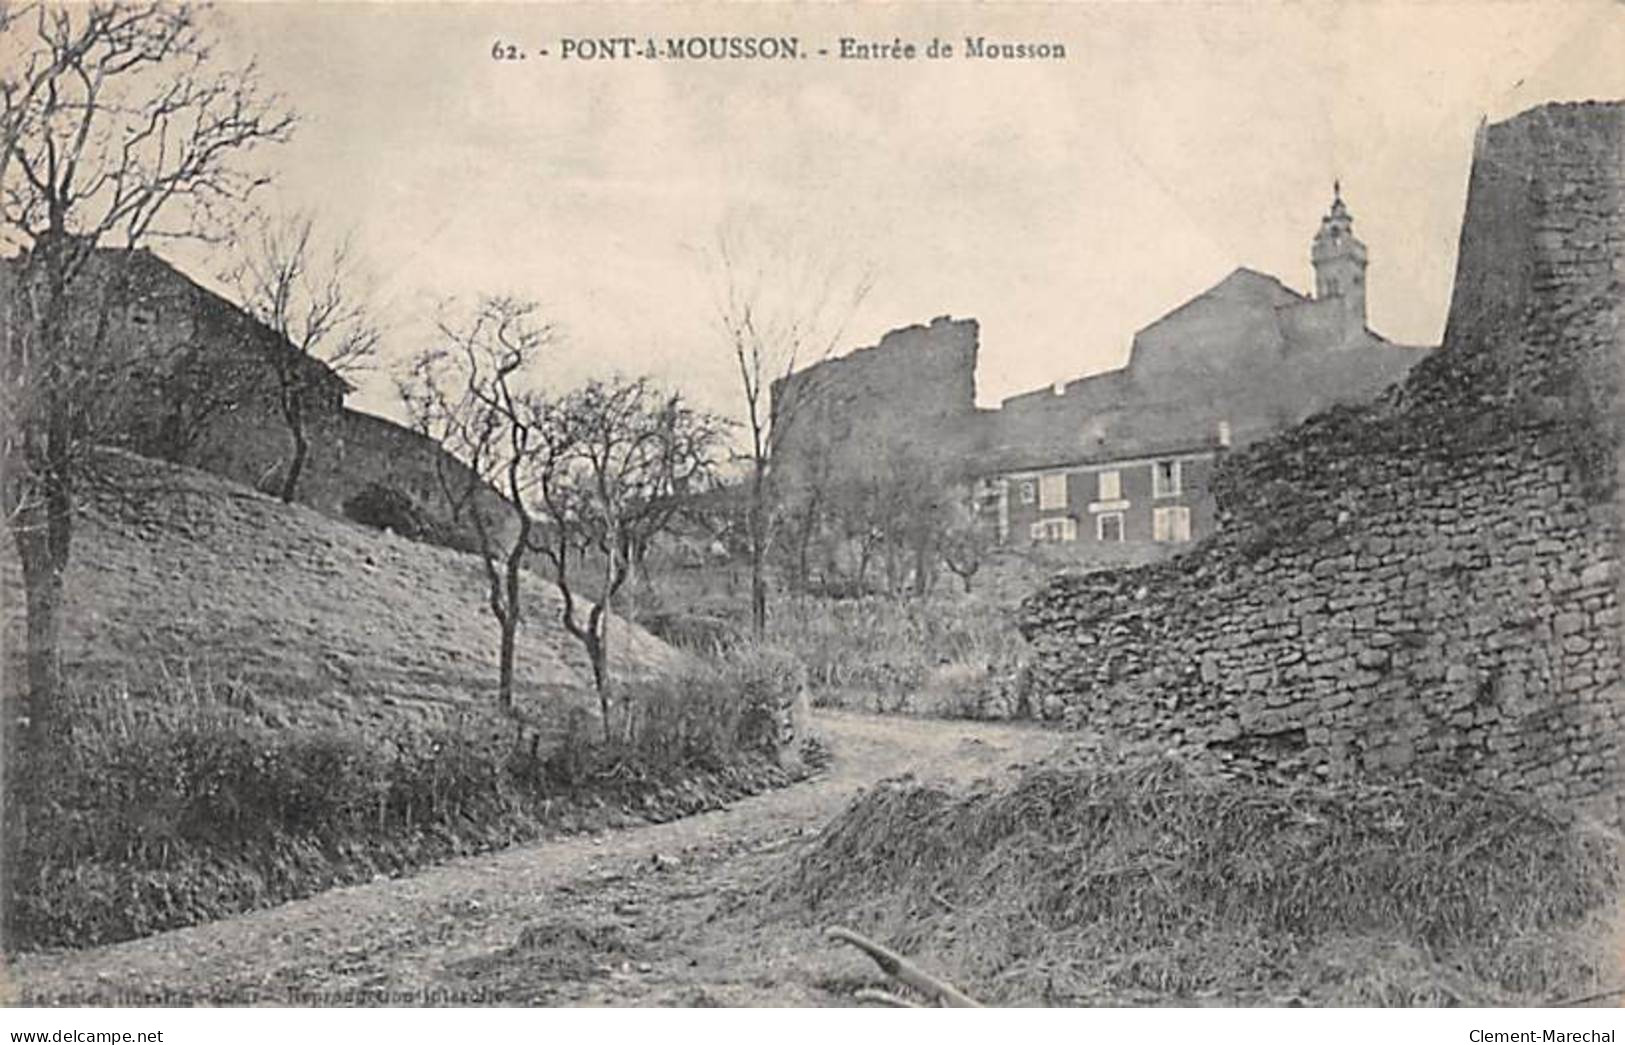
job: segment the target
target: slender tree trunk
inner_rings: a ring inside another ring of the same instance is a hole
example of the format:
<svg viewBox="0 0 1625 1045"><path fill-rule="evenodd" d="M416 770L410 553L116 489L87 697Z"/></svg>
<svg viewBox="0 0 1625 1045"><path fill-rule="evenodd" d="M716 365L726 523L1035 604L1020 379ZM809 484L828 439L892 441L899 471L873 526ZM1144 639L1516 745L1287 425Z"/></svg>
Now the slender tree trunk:
<svg viewBox="0 0 1625 1045"><path fill-rule="evenodd" d="M594 686L599 701L604 739L607 744L612 738L611 714L607 684L607 658L602 636L589 629L586 645L593 676Z"/></svg>
<svg viewBox="0 0 1625 1045"><path fill-rule="evenodd" d="M501 644L499 652L499 706L510 714L514 708L514 686L517 630L522 619L521 596L521 572L523 563L524 535L529 529L525 527L519 540L508 554L503 580L503 600L506 609L499 617L501 625Z"/></svg>
<svg viewBox="0 0 1625 1045"><path fill-rule="evenodd" d="M608 661L608 646L613 606L616 566L615 552L611 552L606 558L602 594L602 612L598 620L596 642L592 654L595 686L598 690L607 740L610 734L609 708L610 704L610 677ZM627 705L623 710L623 734L630 740L631 720L631 708Z"/></svg>
<svg viewBox="0 0 1625 1045"><path fill-rule="evenodd" d="M752 625L753 634L758 643L765 637L767 598L765 568L766 544L760 509L753 506L753 516L750 539L750 582Z"/></svg>
<svg viewBox="0 0 1625 1045"><path fill-rule="evenodd" d="M500 629L499 672L499 706L506 711L511 711L513 707L514 672L517 622L510 612L502 619Z"/></svg>
<svg viewBox="0 0 1625 1045"><path fill-rule="evenodd" d="M752 486L748 520L748 534L750 546L752 631L755 639L759 642L765 638L767 607L767 588L765 572L768 537L767 533L768 495L765 459L758 450Z"/></svg>
<svg viewBox="0 0 1625 1045"><path fill-rule="evenodd" d="M288 425L293 444L293 455L282 482L279 498L286 503L291 503L295 500L299 483L309 452L309 441L304 418L303 407L296 390L290 397L284 397L284 416Z"/></svg>
<svg viewBox="0 0 1625 1045"><path fill-rule="evenodd" d="M763 555L760 548L753 548L751 563L751 599L752 625L754 637L759 641L765 639L765 633L767 610L767 591L762 559Z"/></svg>
<svg viewBox="0 0 1625 1045"><path fill-rule="evenodd" d="M14 533L23 575L25 593L28 691L21 713L28 723L21 738L30 757L43 756L55 736L62 682L60 640L68 541L68 522L64 493L49 493L45 496L52 507L25 511Z"/></svg>

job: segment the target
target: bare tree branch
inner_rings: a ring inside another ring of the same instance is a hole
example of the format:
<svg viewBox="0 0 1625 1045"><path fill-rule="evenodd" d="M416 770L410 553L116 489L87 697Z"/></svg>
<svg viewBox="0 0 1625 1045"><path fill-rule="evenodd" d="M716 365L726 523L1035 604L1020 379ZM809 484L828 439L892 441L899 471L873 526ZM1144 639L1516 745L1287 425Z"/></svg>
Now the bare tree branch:
<svg viewBox="0 0 1625 1045"><path fill-rule="evenodd" d="M873 287L873 275L865 266L852 273L844 265L799 242L795 235L723 228L718 233L712 255L718 324L739 376L747 429L747 538L751 569L752 624L758 639L765 632L767 597L766 564L777 528L780 500L775 465L808 395L778 394L793 387L788 380L798 369L829 357L844 336L845 326Z"/></svg>
<svg viewBox="0 0 1625 1045"><path fill-rule="evenodd" d="M562 397L536 402L537 428L541 434L532 461L536 498L546 521L537 547L550 561L563 601L561 624L584 647L592 667L607 739L611 728L608 661L608 632L615 599L657 535L667 530L682 505L713 479L726 426L721 419L689 407L678 393L661 393L646 379L593 381ZM598 558L599 572L585 620L581 620L569 563L588 551Z"/></svg>
<svg viewBox="0 0 1625 1045"><path fill-rule="evenodd" d="M502 296L483 299L468 317L439 320L440 341L418 355L398 387L415 429L438 443L466 467L459 470L442 460L437 473L455 520L472 528L488 587L488 604L500 632L498 699L504 709L513 711L516 635L523 618L522 579L526 553L533 548L536 519L530 507L534 455L542 445L537 392L527 384L543 354L557 339L556 329L541 320L536 304Z"/></svg>
<svg viewBox="0 0 1625 1045"><path fill-rule="evenodd" d="M314 215L304 211L279 217L258 216L243 239L225 278L236 287L245 309L279 336L261 343L266 378L291 441L291 456L282 476L279 493L284 502L293 502L310 450L309 425L313 414L335 408L344 391L340 376L370 367L382 336L371 307L369 278L355 259L349 236L320 244Z"/></svg>
<svg viewBox="0 0 1625 1045"><path fill-rule="evenodd" d="M296 121L278 98L260 89L253 67L225 69L214 62L198 8L156 0L147 3L7 4L0 8L0 248L10 251L3 278L5 325L0 355L0 503L22 560L28 620L28 748L40 754L49 742L61 672L57 647L75 504L85 486L102 478L94 464L98 446L117 439L126 412L117 409L129 386L170 364L126 349L111 336L129 303L123 284L134 250L153 236L218 236L232 212L267 178L247 162L260 146L286 141Z"/></svg>

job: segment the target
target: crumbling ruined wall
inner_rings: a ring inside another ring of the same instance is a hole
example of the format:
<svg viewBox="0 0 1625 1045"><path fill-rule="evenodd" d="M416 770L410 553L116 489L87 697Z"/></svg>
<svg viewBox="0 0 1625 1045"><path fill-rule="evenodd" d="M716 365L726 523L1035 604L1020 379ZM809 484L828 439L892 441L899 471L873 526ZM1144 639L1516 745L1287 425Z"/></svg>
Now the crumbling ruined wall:
<svg viewBox="0 0 1625 1045"><path fill-rule="evenodd" d="M808 367L774 383L772 393L781 422L780 465L791 477L825 473L851 477L889 466L895 454L937 461L964 457L975 426L975 373L979 328L975 319L955 320L943 315L926 324L889 331L878 344Z"/></svg>
<svg viewBox="0 0 1625 1045"><path fill-rule="evenodd" d="M1617 814L1621 780L1620 561L1617 474L1621 282L1625 275L1625 104L1547 105L1483 130L1476 145L1446 343L1382 401L1370 407L1335 410L1229 458L1214 483L1224 529L1184 557L1149 567L1054 580L1024 603L1021 627L1034 646L1033 682L1048 716L1251 770L1329 776L1386 771L1451 773Z"/></svg>

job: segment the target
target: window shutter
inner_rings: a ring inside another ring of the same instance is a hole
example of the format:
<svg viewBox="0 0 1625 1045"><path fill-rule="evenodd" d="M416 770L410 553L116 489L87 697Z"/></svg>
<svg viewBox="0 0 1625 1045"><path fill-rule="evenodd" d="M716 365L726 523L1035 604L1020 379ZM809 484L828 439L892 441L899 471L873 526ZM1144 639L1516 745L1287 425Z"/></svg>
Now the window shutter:
<svg viewBox="0 0 1625 1045"><path fill-rule="evenodd" d="M1039 506L1041 510L1063 509L1067 506L1066 473L1049 473L1040 477L1039 490Z"/></svg>

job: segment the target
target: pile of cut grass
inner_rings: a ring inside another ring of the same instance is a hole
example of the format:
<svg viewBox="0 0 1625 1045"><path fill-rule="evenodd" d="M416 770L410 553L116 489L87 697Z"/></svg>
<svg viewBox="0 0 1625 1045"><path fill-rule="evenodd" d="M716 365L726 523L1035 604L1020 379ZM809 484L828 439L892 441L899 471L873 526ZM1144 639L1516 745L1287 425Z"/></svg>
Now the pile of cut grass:
<svg viewBox="0 0 1625 1045"><path fill-rule="evenodd" d="M1606 991L1620 975L1614 926L1621 874L1619 837L1611 831L1562 819L1522 800L1477 788L1412 782L1287 787L1198 778L1176 763L1160 762L1098 771L1039 767L1009 784L958 796L907 781L884 784L854 802L779 885L775 897L823 923L846 923L887 940L987 1001L1009 1004L1529 1005Z"/></svg>

